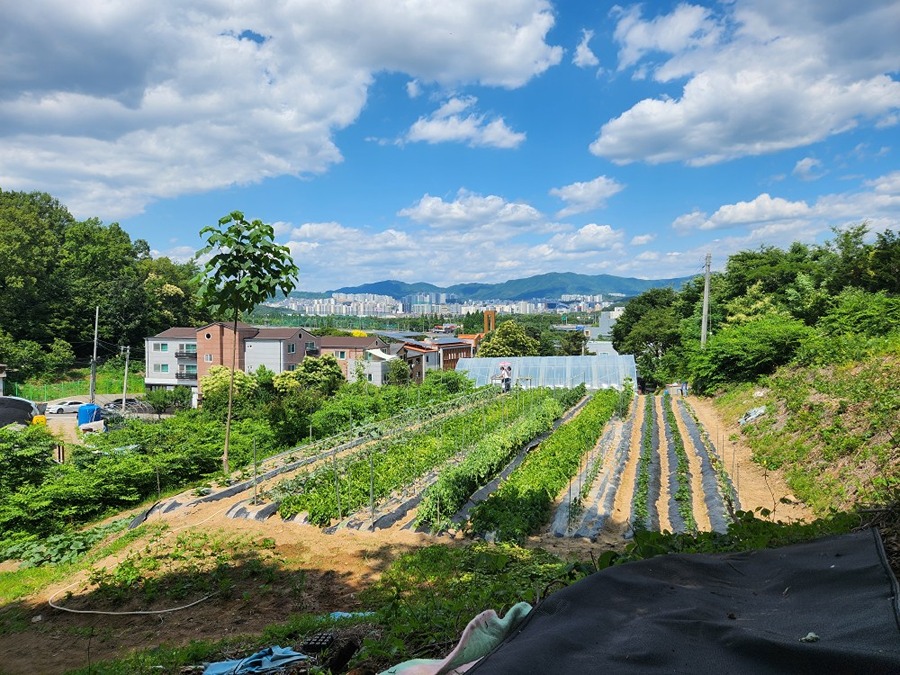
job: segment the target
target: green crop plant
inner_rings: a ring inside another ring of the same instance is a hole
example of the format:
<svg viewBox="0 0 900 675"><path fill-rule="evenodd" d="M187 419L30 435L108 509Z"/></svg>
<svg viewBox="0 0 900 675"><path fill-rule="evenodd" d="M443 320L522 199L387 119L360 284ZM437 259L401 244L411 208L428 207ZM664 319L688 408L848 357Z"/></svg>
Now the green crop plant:
<svg viewBox="0 0 900 675"><path fill-rule="evenodd" d="M553 422L563 411L559 403L552 398L547 398L535 405L532 411L528 412L509 425L481 438L469 451L463 461L441 473L437 481L427 489L418 508L417 522L421 525L430 525L434 530L448 526L447 518L458 510L476 490L495 476L512 458L520 448L540 434L549 430Z"/></svg>
<svg viewBox="0 0 900 675"><path fill-rule="evenodd" d="M644 419L641 434L641 448L638 463L635 482L635 490L632 502L632 524L635 531L648 529L649 509L649 503L650 466L652 459L653 397L649 395L645 397Z"/></svg>
<svg viewBox="0 0 900 675"><path fill-rule="evenodd" d="M671 434L673 449L677 459L676 470L677 487L673 497L678 507L679 514L684 522L686 530L692 532L697 531L697 525L693 514L692 495L690 483L689 462L672 406L671 398L667 391L663 396L663 407L665 415L665 422L668 426Z"/></svg>
<svg viewBox="0 0 900 675"><path fill-rule="evenodd" d="M521 392L515 397L502 397L488 400L460 412L408 430L405 434L374 442L355 455L340 460L335 457L313 470L281 483L269 496L280 501L279 513L286 518L305 511L311 524L323 526L370 503L371 498L379 500L417 479L424 473L474 444L482 434L489 433L509 423L516 414L516 407L522 415L532 403L548 396L547 390L536 389Z"/></svg>
<svg viewBox="0 0 900 675"><path fill-rule="evenodd" d="M520 540L540 526L548 517L553 501L578 470L583 454L593 447L615 410L617 395L614 390L604 390L596 393L576 417L559 427L541 443L492 495L473 510L470 526L473 531L484 533L493 532L498 540L506 541Z"/></svg>

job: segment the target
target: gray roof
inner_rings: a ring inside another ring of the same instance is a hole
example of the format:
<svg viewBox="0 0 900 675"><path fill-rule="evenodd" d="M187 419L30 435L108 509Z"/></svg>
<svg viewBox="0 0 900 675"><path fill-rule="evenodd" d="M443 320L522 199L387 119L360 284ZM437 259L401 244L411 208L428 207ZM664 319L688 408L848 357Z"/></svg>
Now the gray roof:
<svg viewBox="0 0 900 675"><path fill-rule="evenodd" d="M324 349L333 348L370 348L378 343L384 343L376 336L360 337L338 336L323 336L318 339L320 347Z"/></svg>
<svg viewBox="0 0 900 675"><path fill-rule="evenodd" d="M260 340L261 339L271 339L282 340L294 338L299 336L303 338L307 337L302 333L310 334L299 327L272 327L270 328L260 328L258 333L252 339Z"/></svg>
<svg viewBox="0 0 900 675"><path fill-rule="evenodd" d="M172 327L168 329L152 337L152 338L169 339L196 339L197 328L187 327Z"/></svg>

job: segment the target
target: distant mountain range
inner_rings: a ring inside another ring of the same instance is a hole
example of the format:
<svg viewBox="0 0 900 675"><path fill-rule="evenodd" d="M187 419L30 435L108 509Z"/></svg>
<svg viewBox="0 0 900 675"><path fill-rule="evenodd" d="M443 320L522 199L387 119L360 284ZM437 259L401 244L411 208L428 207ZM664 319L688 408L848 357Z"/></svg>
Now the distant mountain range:
<svg viewBox="0 0 900 675"><path fill-rule="evenodd" d="M678 288L693 277L648 280L602 274L598 275L588 275L572 273L549 273L493 284L474 283L458 284L443 288L426 282L412 283L389 280L349 287L343 287L323 294L293 293L293 297L328 297L333 293L386 295L397 299L419 293L445 293L448 297L463 301L470 300L475 301L498 300L513 301L537 299L557 299L564 295L586 294L590 295L619 293L628 296L638 295L651 288L668 286Z"/></svg>

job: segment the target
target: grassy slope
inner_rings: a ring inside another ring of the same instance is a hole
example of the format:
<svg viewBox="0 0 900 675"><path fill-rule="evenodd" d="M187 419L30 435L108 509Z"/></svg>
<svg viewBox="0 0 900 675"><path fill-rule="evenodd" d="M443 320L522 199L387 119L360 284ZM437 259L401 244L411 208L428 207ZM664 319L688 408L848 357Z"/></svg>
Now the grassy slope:
<svg viewBox="0 0 900 675"><path fill-rule="evenodd" d="M716 405L725 420L735 421L750 409L765 405L767 414L741 428L753 451L755 460L768 468L781 469L796 496L821 516L833 509L846 510L861 504L895 502L900 491L900 341L896 341L890 349L861 361L843 365L814 368L786 367L755 385L743 385L716 399Z"/></svg>

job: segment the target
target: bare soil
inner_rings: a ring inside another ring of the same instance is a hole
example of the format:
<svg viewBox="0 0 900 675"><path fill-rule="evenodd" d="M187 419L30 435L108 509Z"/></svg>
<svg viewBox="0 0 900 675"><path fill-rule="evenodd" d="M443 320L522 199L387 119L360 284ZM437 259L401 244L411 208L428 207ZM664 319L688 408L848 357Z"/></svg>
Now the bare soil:
<svg viewBox="0 0 900 675"><path fill-rule="evenodd" d="M736 488L742 509L749 512L759 507L770 510L769 519L787 522L802 520L809 522L814 518L812 511L805 505L797 500L779 472L766 470L752 460L752 450L743 440L740 428L736 421L723 421L709 399L688 395L687 400L713 441Z"/></svg>
<svg viewBox="0 0 900 675"><path fill-rule="evenodd" d="M0 636L0 673L60 673L160 645L182 645L194 640L216 640L224 637L259 634L267 626L285 621L291 614L301 612L318 614L359 609L358 592L372 583L402 553L435 543L458 545L464 542L459 538L435 537L397 528L375 532L348 530L326 535L315 527L282 521L278 516L261 521L226 518L226 511L245 494L233 498L202 504L150 518L167 522L174 540L180 531L242 532L254 538L271 538L275 543L271 552L287 573L298 580L292 591L282 588L265 588L255 579L226 598L214 596L187 609L154 614L71 613L54 609L47 602L53 595L60 606L111 611L86 585L85 577L71 578L0 609L0 626L17 622L16 628ZM778 499L791 494L779 476L765 472L751 461L749 449L741 443L736 425L724 425L709 401L691 396L689 401L713 439L725 438L725 458L745 510L760 506L774 510L773 517L783 520L812 517L802 505L784 505ZM614 513L598 542L542 535L530 538L528 546L539 546L565 559L584 559L623 545L640 442L643 405L637 404L631 444ZM73 415L57 416L59 427L74 426ZM127 551L97 565L111 568ZM140 551L147 541L135 541L128 551ZM161 602L154 610L172 609ZM235 659L250 652L234 654Z"/></svg>

